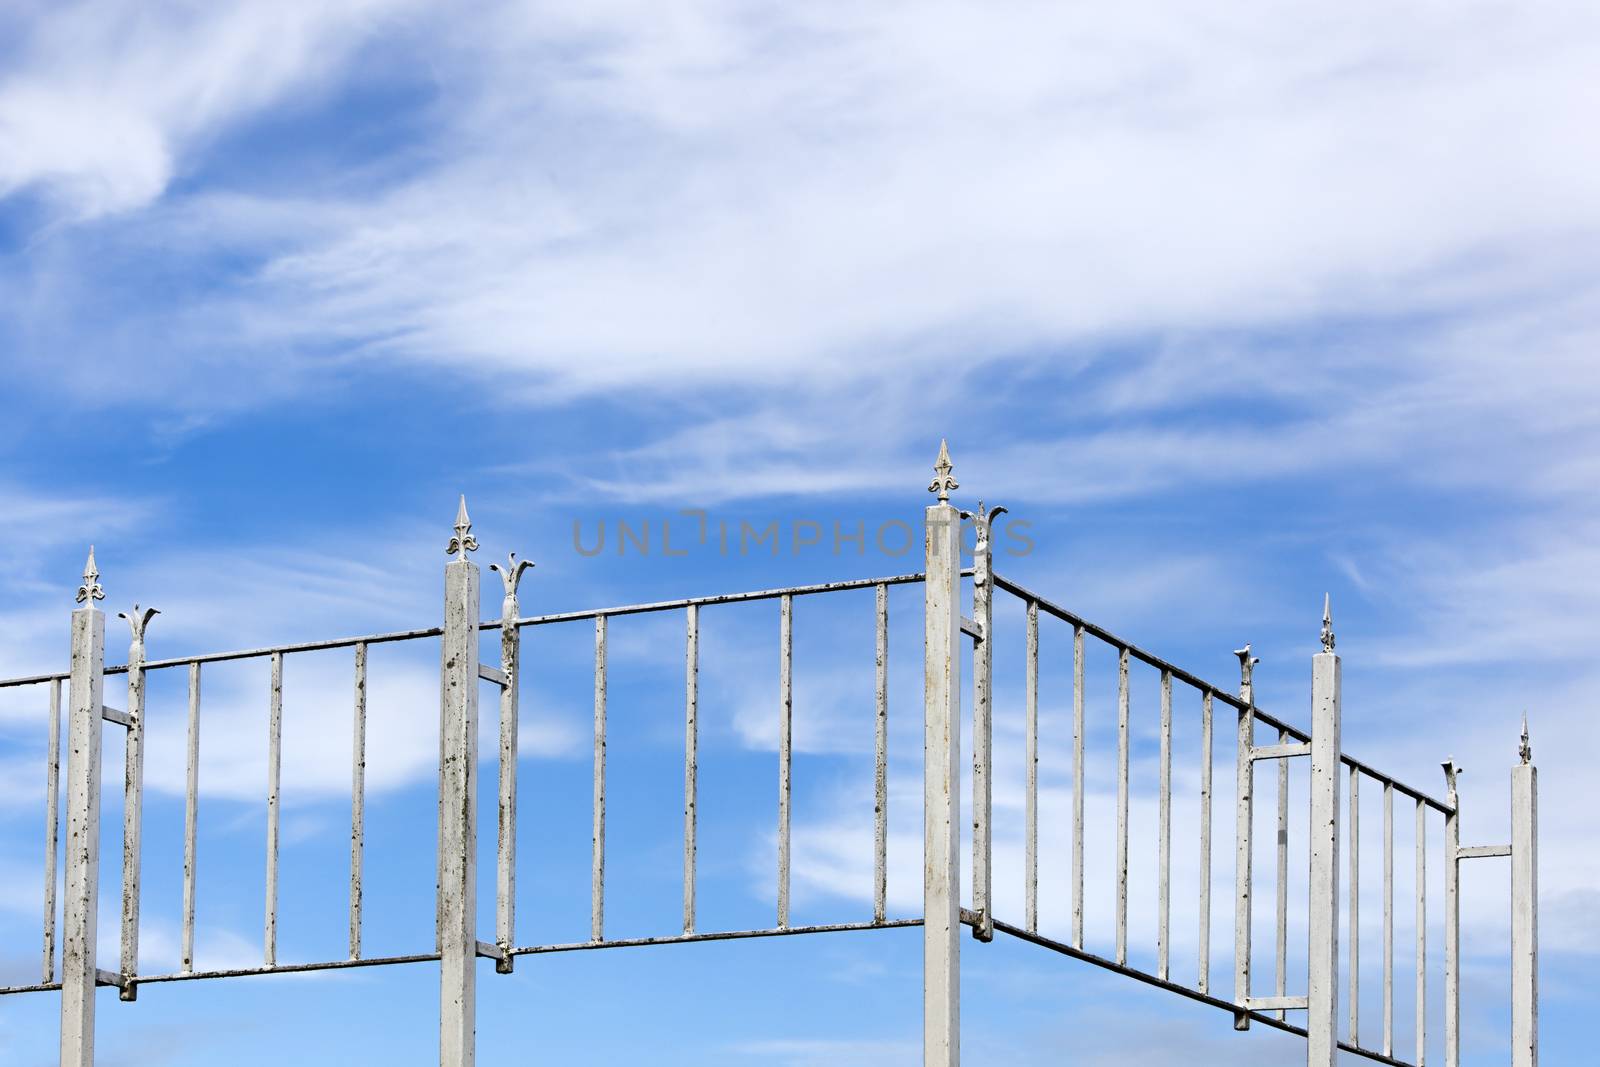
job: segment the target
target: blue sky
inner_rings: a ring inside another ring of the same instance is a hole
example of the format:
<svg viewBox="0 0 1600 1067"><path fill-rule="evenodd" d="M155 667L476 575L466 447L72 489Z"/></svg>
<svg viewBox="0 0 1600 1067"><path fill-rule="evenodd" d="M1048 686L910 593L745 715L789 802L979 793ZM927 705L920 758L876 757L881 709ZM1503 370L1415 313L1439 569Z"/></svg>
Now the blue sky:
<svg viewBox="0 0 1600 1067"><path fill-rule="evenodd" d="M1542 778L1543 1032L1549 1062L1573 1062L1594 998L1578 978L1600 952L1592 826L1600 399L1596 79L1600 15L1586 3L1347 4L1269 13L1253 6L812 4L788 11L734 3L430 6L405 0L275 3L3 5L0 25L0 675L61 670L84 550L95 543L111 612L153 603L152 657L434 624L455 495L468 494L485 565L511 549L539 564L523 582L523 610L541 612L918 570L917 558L832 545L832 530L918 522L937 441L949 437L964 504L1004 502L1034 542L1001 571L1212 680L1234 678L1233 647L1255 643L1262 705L1303 725L1323 591L1331 591L1345 669L1345 749L1437 793L1446 755L1464 764L1463 837L1476 844L1506 838L1507 775L1525 709ZM480 981L479 1048L525 1047L556 1062L893 1063L917 1060L920 941L907 931L538 957ZM332 977L255 979L146 988L137 1005L101 1004L102 1063L431 1062L437 973L424 965ZM968 1062L1294 1062L1298 1044L1003 938L964 946ZM842 596L796 607L796 913L814 922L870 917L871 595ZM707 609L702 706L702 925L771 921L777 609ZM613 624L611 908L618 933L671 933L678 908L682 618L663 616ZM581 938L588 918L589 641L583 624L530 631L523 722L522 941ZM283 958L343 955L350 662L332 653L286 666ZM430 946L435 650L374 652L368 926L372 952ZM260 951L266 681L261 663L207 673L202 777L200 962L249 964ZM0 985L35 980L41 888L43 694L0 696ZM150 970L176 966L184 682L152 680L145 953ZM917 600L908 588L892 599L891 912L917 905ZM1469 866L1464 902L1468 1063L1503 1062L1507 1026L1505 861ZM1042 705L1043 920L1064 921L1069 644L1047 627ZM779 552L661 554L660 528L693 529L687 510L787 532ZM996 751L1003 774L1020 770L1021 610L1000 608ZM54 997L0 999L6 1062L53 1061ZM1090 781L1090 941L1110 935L1107 782ZM996 789L1001 907L1020 907L1020 778ZM1136 678L1136 834L1153 807L1154 686ZM1153 954L1148 916L1155 841L1136 839L1134 956ZM1225 980L1231 866L1218 845L1215 981ZM616 554L619 521L653 526L653 552ZM1192 875L1192 818L1180 801L1174 861ZM1102 687L1089 702L1092 746L1115 713ZM612 533L600 555L576 551L573 526ZM105 850L117 852L118 788L107 787ZM1193 930L1193 889L1174 893L1175 929ZM1376 955L1376 905L1363 901L1363 959ZM794 550L794 523L819 522L823 544ZM1194 746L1197 710L1178 705L1179 744ZM119 662L126 629L111 616L107 642Z"/></svg>

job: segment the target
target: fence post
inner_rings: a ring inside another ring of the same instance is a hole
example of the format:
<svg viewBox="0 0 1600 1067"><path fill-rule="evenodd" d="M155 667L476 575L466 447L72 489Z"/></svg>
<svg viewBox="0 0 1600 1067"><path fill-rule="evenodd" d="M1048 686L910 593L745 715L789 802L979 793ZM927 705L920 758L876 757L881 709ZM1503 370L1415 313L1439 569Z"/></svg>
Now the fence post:
<svg viewBox="0 0 1600 1067"><path fill-rule="evenodd" d="M974 939L992 942L994 929L991 888L992 882L992 707L993 703L992 666L993 660L991 635L993 612L992 581L992 521L1007 510L1002 506L987 512L981 500L975 513L962 512L960 517L972 517L975 529L973 600L973 618L977 631L973 648L973 871L972 882L975 919L972 932Z"/></svg>
<svg viewBox="0 0 1600 1067"><path fill-rule="evenodd" d="M960 1056L959 992L959 845L960 841L959 760L960 663L957 646L962 634L958 595L960 579L960 516L947 497L956 487L946 443L942 441L930 490L938 494L938 502L926 509L925 533L924 888L924 1067L958 1067Z"/></svg>
<svg viewBox="0 0 1600 1067"><path fill-rule="evenodd" d="M460 556L446 566L444 625L441 649L441 735L440 810L437 913L441 970L440 1067L473 1067L475 1039L476 896L476 785L478 686L479 569L466 556L477 547L463 497L447 553Z"/></svg>
<svg viewBox="0 0 1600 1067"><path fill-rule="evenodd" d="M1513 988L1512 1043L1513 1067L1538 1067L1537 816L1537 771L1531 760L1531 747L1525 718L1518 763L1512 770L1512 836L1511 851L1512 873L1512 984Z"/></svg>
<svg viewBox="0 0 1600 1067"><path fill-rule="evenodd" d="M141 870L142 814L145 718L145 629L159 609L143 608L135 604L131 613L118 613L130 624L131 638L128 660L128 691L123 840L121 955L120 969L124 980L118 996L124 1001L136 1001L138 987L133 980L138 970Z"/></svg>
<svg viewBox="0 0 1600 1067"><path fill-rule="evenodd" d="M95 993L97 984L96 948L99 866L99 824L104 655L104 615L93 603L104 598L92 546L76 599L83 606L72 613L65 864L60 1059L61 1067L93 1067Z"/></svg>
<svg viewBox="0 0 1600 1067"><path fill-rule="evenodd" d="M1241 1032L1251 1027L1246 1005L1250 998L1253 846L1253 766L1252 750L1254 742L1253 670L1259 659L1251 654L1249 643L1234 653L1240 660L1241 679L1239 698L1244 707L1238 714L1238 731L1236 751L1236 811L1234 999L1238 1009L1235 1013L1234 1028Z"/></svg>
<svg viewBox="0 0 1600 1067"><path fill-rule="evenodd" d="M1310 896L1309 915L1308 1064L1312 1067L1333 1067L1337 1054L1339 874L1339 817L1341 662L1334 650L1335 641L1329 603L1326 597L1321 637L1322 651L1313 657L1310 808Z"/></svg>
<svg viewBox="0 0 1600 1067"><path fill-rule="evenodd" d="M1445 1067L1460 1067L1460 923L1459 892L1461 867L1458 777L1463 771L1450 757L1442 765L1447 784L1446 801L1452 810L1445 816L1444 869L1444 1006Z"/></svg>
<svg viewBox="0 0 1600 1067"><path fill-rule="evenodd" d="M510 974L513 970L516 834L520 635L516 622L519 615L518 588L523 573L535 565L529 560L518 560L512 552L504 569L498 563L489 566L501 576L504 588L501 623L501 673L498 791L498 852L496 894L496 943L501 955L496 961L496 973Z"/></svg>

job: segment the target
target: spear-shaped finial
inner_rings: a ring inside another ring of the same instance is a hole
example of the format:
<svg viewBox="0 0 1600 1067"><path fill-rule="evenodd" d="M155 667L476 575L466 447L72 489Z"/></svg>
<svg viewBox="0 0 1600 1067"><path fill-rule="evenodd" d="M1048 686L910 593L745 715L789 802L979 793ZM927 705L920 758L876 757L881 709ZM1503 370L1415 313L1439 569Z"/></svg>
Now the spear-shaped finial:
<svg viewBox="0 0 1600 1067"><path fill-rule="evenodd" d="M447 545L446 554L451 555L459 553L462 561L467 560L466 552L477 551L478 543L470 531L472 525L468 514L464 494L461 494L454 530L455 534Z"/></svg>
<svg viewBox="0 0 1600 1067"><path fill-rule="evenodd" d="M96 563L94 553L94 548L91 544L83 574L83 581L78 590L75 599L76 603L83 603L94 600L103 600L105 595L98 580L100 576Z"/></svg>
<svg viewBox="0 0 1600 1067"><path fill-rule="evenodd" d="M1527 715L1524 711L1522 721L1522 729L1519 748L1519 756L1522 764L1527 765L1531 763L1531 746Z"/></svg>
<svg viewBox="0 0 1600 1067"><path fill-rule="evenodd" d="M953 468L951 463L946 440L942 439L934 470L936 475L929 486L929 491L936 493L939 503L947 503L950 491L960 488L952 474Z"/></svg>
<svg viewBox="0 0 1600 1067"><path fill-rule="evenodd" d="M1335 638L1331 618L1331 594L1325 593L1324 610L1321 633L1321 641L1323 652L1332 653L1335 647Z"/></svg>

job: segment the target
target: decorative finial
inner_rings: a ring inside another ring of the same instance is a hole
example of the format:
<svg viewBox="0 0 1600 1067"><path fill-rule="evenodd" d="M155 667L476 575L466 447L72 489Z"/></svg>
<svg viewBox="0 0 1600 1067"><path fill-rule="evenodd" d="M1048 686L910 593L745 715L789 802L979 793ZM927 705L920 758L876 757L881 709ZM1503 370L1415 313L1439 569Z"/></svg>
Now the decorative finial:
<svg viewBox="0 0 1600 1067"><path fill-rule="evenodd" d="M1323 652L1333 653L1335 645L1335 637L1332 626L1331 617L1331 596L1325 592L1324 612L1321 633L1321 641Z"/></svg>
<svg viewBox="0 0 1600 1067"><path fill-rule="evenodd" d="M514 552L508 554L507 566L503 567L496 563L490 563L490 569L500 574L504 585L506 600L512 600L517 594L517 588L523 574L526 570L535 566L534 562L527 560L518 560Z"/></svg>
<svg viewBox="0 0 1600 1067"><path fill-rule="evenodd" d="M952 475L953 468L950 459L946 440L941 438L941 445L934 469L936 475L929 486L929 491L937 494L939 503L948 503L949 492L960 487Z"/></svg>
<svg viewBox="0 0 1600 1067"><path fill-rule="evenodd" d="M1446 778L1448 792L1453 796L1457 791L1457 778L1459 774L1464 773L1463 769L1455 763L1452 756L1441 764Z"/></svg>
<svg viewBox="0 0 1600 1067"><path fill-rule="evenodd" d="M460 498L456 522L454 527L455 535L450 540L446 549L446 554L451 555L459 553L462 561L467 559L466 553L478 550L478 544L471 532L471 522L467 511L464 494Z"/></svg>
<svg viewBox="0 0 1600 1067"><path fill-rule="evenodd" d="M1248 642L1242 649L1235 650L1234 654L1239 658L1241 675L1241 699L1248 701L1253 701L1253 667L1260 662L1259 658L1252 656L1251 651L1251 646Z"/></svg>
<svg viewBox="0 0 1600 1067"><path fill-rule="evenodd" d="M976 512L961 510L960 515L963 519L974 519L977 527L977 537L981 541L987 538L992 528L992 524L995 518L1002 514L1008 513L1008 509L1002 505L986 511L984 502L979 500Z"/></svg>
<svg viewBox="0 0 1600 1067"><path fill-rule="evenodd" d="M1532 755L1527 713L1523 713L1522 729L1519 748L1520 761L1524 765L1530 764Z"/></svg>
<svg viewBox="0 0 1600 1067"><path fill-rule="evenodd" d="M118 617L128 621L132 635L133 644L142 644L146 627L153 616L160 613L158 609L152 607L141 609L139 604L135 603L131 612L119 612Z"/></svg>
<svg viewBox="0 0 1600 1067"><path fill-rule="evenodd" d="M105 595L98 580L100 576L95 560L94 548L91 544L89 551L83 576L83 582L77 591L75 599L77 603L83 603L95 600L103 600Z"/></svg>

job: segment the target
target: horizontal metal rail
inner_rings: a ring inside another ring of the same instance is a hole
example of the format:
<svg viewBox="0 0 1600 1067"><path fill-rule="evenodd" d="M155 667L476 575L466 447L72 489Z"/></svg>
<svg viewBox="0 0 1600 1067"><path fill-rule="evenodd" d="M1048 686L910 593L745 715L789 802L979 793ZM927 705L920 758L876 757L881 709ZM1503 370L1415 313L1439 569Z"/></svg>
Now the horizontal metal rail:
<svg viewBox="0 0 1600 1067"><path fill-rule="evenodd" d="M666 945L776 937L802 934L848 932L919 927L923 924L920 917L832 924L799 925L777 928L702 932L689 934L536 945L513 948L509 955L533 955L597 949ZM265 975L351 969L388 965L433 962L440 961L439 953L425 953L249 967L186 971L132 976L131 984L142 985L216 978L249 977ZM0 987L0 995L59 991L62 983L58 982Z"/></svg>
<svg viewBox="0 0 1600 1067"><path fill-rule="evenodd" d="M679 610L689 607L750 602L849 590L923 582L924 573L908 574L669 600L522 617L514 624L519 628L582 620ZM143 666L146 671L204 663L221 662L353 647L359 644L373 645L442 636L443 628L433 627L193 655L147 661ZM66 671L0 680L0 689L18 687L67 679ZM497 619L479 624L480 631L501 630L503 621ZM106 666L105 675L126 674L128 667L124 664ZM968 569L961 572L969 577L972 572Z"/></svg>
<svg viewBox="0 0 1600 1067"><path fill-rule="evenodd" d="M1256 721L1277 729L1297 742L1310 742L1310 734L1261 710L1259 706L1251 707L1234 695L1188 671L1145 650L997 573L993 577L996 585L1026 602L1036 603L1039 609L1127 653L1131 657L1159 670L1170 673L1171 677L1241 711L1252 710ZM1341 763L1360 771L1364 776L1385 784L1443 814L1453 814L1455 809L1450 805L1385 773L1355 758L1341 754Z"/></svg>
<svg viewBox="0 0 1600 1067"><path fill-rule="evenodd" d="M918 927L924 924L920 918L862 922L778 927L735 931L702 932L676 935L564 943L514 948L510 955L530 955L612 948L681 944L784 936L800 934L843 932Z"/></svg>

